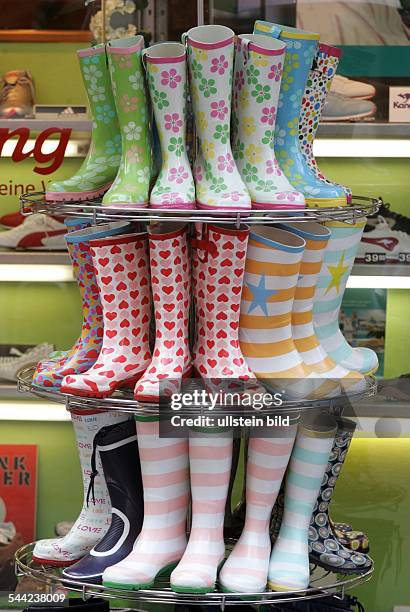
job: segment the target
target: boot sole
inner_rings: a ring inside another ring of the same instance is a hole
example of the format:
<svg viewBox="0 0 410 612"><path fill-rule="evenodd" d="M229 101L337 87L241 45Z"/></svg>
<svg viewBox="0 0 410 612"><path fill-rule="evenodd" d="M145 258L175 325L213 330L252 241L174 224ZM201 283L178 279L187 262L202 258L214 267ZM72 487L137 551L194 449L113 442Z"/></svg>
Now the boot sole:
<svg viewBox="0 0 410 612"><path fill-rule="evenodd" d="M151 582L137 584L133 583L129 583L125 584L108 581L103 581L103 586L109 588L119 589L126 590L141 590L150 588L154 585L157 578L161 576L168 575L175 569L179 562L179 561L168 564L160 569Z"/></svg>
<svg viewBox="0 0 410 612"><path fill-rule="evenodd" d="M339 573L345 575L355 575L363 574L369 571L373 568L374 564L371 559L371 565L368 567L364 567L355 569L349 568L351 569L343 569L343 566L333 566L329 564L322 562L316 558L310 557L310 563L314 564L328 571Z"/></svg>
<svg viewBox="0 0 410 612"><path fill-rule="evenodd" d="M81 558L75 560L69 561L61 561L48 559L44 559L34 556L32 558L33 563L40 565L45 565L55 567L68 567L78 562Z"/></svg>
<svg viewBox="0 0 410 612"><path fill-rule="evenodd" d="M145 369L133 377L120 382L111 389L107 391L101 392L96 391L79 390L75 389L75 390L65 386L60 386L60 392L65 394L82 397L102 399L109 397L116 391L119 389L133 389L135 385L141 377L145 371Z"/></svg>
<svg viewBox="0 0 410 612"><path fill-rule="evenodd" d="M59 202L63 201L83 201L92 200L97 198L106 193L112 184L111 182L98 189L86 192L46 192L45 197L45 201L55 201Z"/></svg>

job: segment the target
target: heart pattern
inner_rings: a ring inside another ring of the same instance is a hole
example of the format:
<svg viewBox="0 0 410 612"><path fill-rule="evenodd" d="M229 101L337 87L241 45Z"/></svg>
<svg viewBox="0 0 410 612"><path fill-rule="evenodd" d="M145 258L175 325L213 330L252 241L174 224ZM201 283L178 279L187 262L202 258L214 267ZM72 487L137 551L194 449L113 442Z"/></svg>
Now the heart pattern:
<svg viewBox="0 0 410 612"><path fill-rule="evenodd" d="M217 253L214 257L209 252L204 259L201 252L199 258L197 249L193 249L193 281L196 310L196 318L197 336L193 352L194 367L203 378L212 379L232 378L246 381L255 377L246 364L239 347L238 329L241 292L245 268L245 257L237 258L235 252L246 253L249 230L226 230L217 226L208 226L209 242L218 244ZM228 260L231 262L231 266L221 265Z"/></svg>
<svg viewBox="0 0 410 612"><path fill-rule="evenodd" d="M83 320L81 333L74 345L66 356L57 361L47 360L39 363L33 378L33 385L59 389L64 376L70 372L81 373L85 372L94 364L102 346L102 337L103 321L100 301L90 249L89 241L75 243L67 241L67 245L73 268L73 272L79 288L82 301ZM83 225L69 226L72 231L83 228Z"/></svg>
<svg viewBox="0 0 410 612"><path fill-rule="evenodd" d="M101 301L104 323L102 346L97 359L90 368L82 373L76 372L63 380L61 387L62 392L83 396L100 397L110 396L120 386L133 386L149 364L151 356L148 339L150 306L149 295L149 283L142 287L141 279L149 274L148 251L148 243L146 234L134 234L126 237L115 237L91 244L91 253L97 281L100 291ZM110 250L114 244L122 251L113 257ZM128 275L137 268L139 270L137 278L132 281ZM108 287L102 281L108 275L113 277ZM113 272L119 261L124 271ZM132 349L139 345L140 351L136 353Z"/></svg>
<svg viewBox="0 0 410 612"><path fill-rule="evenodd" d="M158 402L160 398L179 392L182 377L190 372L191 364L188 329L189 317L190 287L190 275L187 242L187 227L179 231L165 234L150 234L149 249L152 274L151 280L156 326L156 337L153 358L143 377L139 380L135 388L134 395L137 400L143 402ZM167 272L164 277L163 270ZM177 300L176 295L181 296Z"/></svg>

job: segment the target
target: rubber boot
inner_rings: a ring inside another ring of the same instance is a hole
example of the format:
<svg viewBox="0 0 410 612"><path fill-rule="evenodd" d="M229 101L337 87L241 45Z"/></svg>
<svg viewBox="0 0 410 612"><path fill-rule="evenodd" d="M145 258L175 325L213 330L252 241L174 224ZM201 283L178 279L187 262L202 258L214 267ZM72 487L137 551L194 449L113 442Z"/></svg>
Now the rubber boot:
<svg viewBox="0 0 410 612"><path fill-rule="evenodd" d="M83 317L81 334L67 357L56 363L52 362L46 367L37 368L33 378L33 385L40 387L46 387L50 390L60 390L63 379L66 375L81 374L89 370L95 363L101 349L103 338L103 322L102 309L95 271L93 265L90 244L90 237L106 237L125 232L130 227L129 223L121 221L82 229L71 232L66 236L66 240L75 275L79 288L82 301Z"/></svg>
<svg viewBox="0 0 410 612"><path fill-rule="evenodd" d="M190 29L186 36L187 41L191 96L197 136L199 141L199 149L194 168L197 204L198 208L220 210L232 210L251 209L251 204L249 194L241 178L233 158L230 141L230 128L234 47L234 32L228 27L216 25L205 25Z"/></svg>
<svg viewBox="0 0 410 612"><path fill-rule="evenodd" d="M303 97L300 117L299 122L299 140L302 153L310 169L317 178L329 185L335 185L342 188L346 194L347 202L350 202L352 195L351 189L327 179L320 171L313 153L313 144L317 131L325 102L330 90L331 85L338 66L340 57L342 53L341 49L324 44L319 44L314 59L312 68L309 73L305 91Z"/></svg>
<svg viewBox="0 0 410 612"><path fill-rule="evenodd" d="M317 50L319 34L304 31L288 26L282 26L262 21L255 21L254 34L264 34L277 38L286 43L286 53L277 116L275 142L275 152L280 166L294 188L303 193L305 197L307 206L316 207L343 206L347 204L346 195L343 189L335 185L329 185L318 179L311 170L304 157L300 146L299 133L299 125L303 96L307 83L309 72L312 68L314 58Z"/></svg>
<svg viewBox="0 0 410 612"><path fill-rule="evenodd" d="M143 376L136 385L134 395L137 401L155 403L168 400L173 393L179 393L182 378L190 376L192 367L189 346L190 269L187 239L187 226L171 224L159 224L149 230L149 246L151 270L151 279L156 327L156 337L152 360Z"/></svg>
<svg viewBox="0 0 410 612"><path fill-rule="evenodd" d="M268 570L271 551L271 544L269 532L269 526L271 514L292 450L298 426L294 424L289 427L277 427L272 435L272 427L266 426L261 432L258 428L258 437L251 437L249 441L248 460L246 474L246 515L244 528L240 537L223 567L219 576L219 582L223 591L246 592L261 592L266 589Z"/></svg>
<svg viewBox="0 0 410 612"><path fill-rule="evenodd" d="M98 453L96 459L96 468L99 473L94 480L94 498L96 503L87 503L87 498L91 469L91 460L94 437L103 427L125 421L123 414L117 412L109 411L71 410L71 417L75 433L82 474L84 497L83 506L79 516L68 534L62 538L46 539L41 540L36 543L33 552L33 562L60 567L72 565L87 554L105 535L111 524L111 506L108 491L102 472L101 460Z"/></svg>
<svg viewBox="0 0 410 612"><path fill-rule="evenodd" d="M235 531L232 504L232 496L239 463L241 440L240 438L233 438L232 458L230 475L227 498L225 509L224 526L224 539L229 540L235 537L234 535Z"/></svg>
<svg viewBox="0 0 410 612"><path fill-rule="evenodd" d="M92 259L101 300L104 326L102 347L94 365L84 374L70 374L63 379L61 392L79 396L104 398L112 395L116 389L123 387L133 389L136 382L142 376L150 362L149 332L150 312L148 242L146 233L138 233L90 241Z"/></svg>
<svg viewBox="0 0 410 612"><path fill-rule="evenodd" d="M193 251L193 283L197 334L193 350L193 359L195 371L204 379L211 380L230 379L248 381L255 378L245 362L239 346L239 312L245 266L245 260L249 231L247 227L237 230L230 226L216 225L204 225L202 237L196 238L192 241Z"/></svg>
<svg viewBox="0 0 410 612"><path fill-rule="evenodd" d="M304 239L284 230L266 226L253 226L250 236L247 254L244 287L242 294L239 337L241 350L251 371L269 387L282 389L290 399L308 399L333 396L340 392L340 386L333 381L322 378L305 364L296 348L292 335L291 314L303 255L306 243Z"/></svg>
<svg viewBox="0 0 410 612"><path fill-rule="evenodd" d="M36 372L39 372L45 369L50 369L50 367L58 367L64 364L68 357L69 357L79 348L81 341L81 335L72 348L67 351L56 351L50 354L48 358L40 361L36 367ZM71 247L68 244L68 251L70 256L74 278L79 285L81 294L82 287L80 284L78 279L81 272L80 263L82 258L82 254L79 248ZM68 218L63 221L67 228L68 233L82 229L92 224L90 219L73 218L73 219Z"/></svg>
<svg viewBox="0 0 410 612"><path fill-rule="evenodd" d="M46 191L46 199L54 201L89 200L102 196L109 189L117 174L121 157L121 139L108 68L105 44L101 44L77 52L93 123L90 148L85 159L76 173L71 178L50 183Z"/></svg>
<svg viewBox="0 0 410 612"><path fill-rule="evenodd" d="M185 552L180 562L171 575L170 581L171 589L176 592L189 593L206 593L214 591L218 568L224 559L225 555L225 547L223 535L224 514L228 490L232 456L232 430L221 433L210 433L191 431L189 438L189 456L192 509L192 522L188 544Z"/></svg>
<svg viewBox="0 0 410 612"><path fill-rule="evenodd" d="M341 543L335 533L329 515L329 507L335 486L347 454L356 426L355 422L339 417L337 421L337 432L317 501L310 521L309 536L309 554L311 563L321 566L327 570L349 574L367 572L372 566L372 560L366 555L350 550Z"/></svg>
<svg viewBox="0 0 410 612"><path fill-rule="evenodd" d="M375 372L378 367L378 361L376 353L370 349L364 347L352 348L347 342L339 328L339 315L343 297L363 232L366 220L357 220L356 225L348 225L344 223L333 221L326 224L331 233L314 298L313 321L316 336L327 353L334 361L347 369L357 371L363 374L369 374Z"/></svg>
<svg viewBox="0 0 410 612"><path fill-rule="evenodd" d="M150 195L150 208L181 209L190 209L195 208L195 187L186 148L186 111L187 75L186 52L184 45L174 42L154 44L144 52L150 94L161 147L162 168Z"/></svg>
<svg viewBox="0 0 410 612"><path fill-rule="evenodd" d="M336 431L334 420L328 415L322 414L320 420L308 422L306 418L304 423L299 426L286 478L284 511L283 518L278 537L274 545L269 564L268 579L268 588L277 591L288 591L301 590L308 587L310 578L309 570L308 537L310 520L326 469Z"/></svg>
<svg viewBox="0 0 410 612"><path fill-rule="evenodd" d="M125 422L102 428L94 438L93 447L91 479L88 492L89 497L93 490L95 479L98 474L96 461L99 454L112 508L112 517L111 524L106 534L97 545L92 548L89 554L68 569L63 571L63 577L69 580L99 584L102 580L102 574L106 568L124 559L132 550L134 544L141 530L143 519L143 493L135 421L132 419Z"/></svg>
<svg viewBox="0 0 410 612"><path fill-rule="evenodd" d="M305 207L305 200L302 194L294 189L280 168L274 153L275 125L286 45L282 42L266 36L245 34L238 37L235 56L233 132L233 154L241 175L251 196L252 208L271 209L297 209Z"/></svg>
<svg viewBox="0 0 410 612"><path fill-rule="evenodd" d="M294 223L280 225L281 228L291 232L303 238L306 242L301 264L291 315L292 327L292 336L296 347L304 362L319 376L331 379L339 384L343 393L360 393L366 389L366 383L363 376L358 372L350 371L335 363L328 355L316 337L313 325L313 308L315 291L318 281L326 248L330 237L329 229L315 222L307 222L302 224Z"/></svg>
<svg viewBox="0 0 410 612"><path fill-rule="evenodd" d="M188 441L182 438L167 438L160 435L159 422L146 417L138 417L136 421L144 495L144 518L142 530L132 551L124 560L106 569L103 575L103 586L135 590L149 588L153 585L157 576L168 573L177 565L186 548L186 522L189 498Z"/></svg>
<svg viewBox="0 0 410 612"><path fill-rule="evenodd" d="M102 201L103 206L120 206L134 208L144 208L148 206L152 164L151 155L151 143L149 127L147 104L147 98L144 75L141 59L141 52L144 46L144 38L139 35L129 38L109 41L107 48L112 86L121 133L122 149L121 162L114 182Z"/></svg>

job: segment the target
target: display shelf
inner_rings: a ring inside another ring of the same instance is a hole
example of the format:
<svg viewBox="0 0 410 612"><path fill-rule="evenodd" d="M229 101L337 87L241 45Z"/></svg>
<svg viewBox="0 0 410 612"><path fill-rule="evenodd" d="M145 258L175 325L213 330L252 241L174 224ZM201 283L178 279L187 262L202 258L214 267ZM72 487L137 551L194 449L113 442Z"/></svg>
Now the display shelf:
<svg viewBox="0 0 410 612"><path fill-rule="evenodd" d="M158 210L150 208L136 209L125 206L110 207L101 205L100 201L54 202L46 201L43 192L37 192L20 196L22 214L42 213L66 216L85 217L92 218L95 223L119 219L142 222L155 221L219 223L228 223L238 226L242 223L251 224L312 221L324 222L333 220L353 223L362 218L376 213L383 202L380 198L373 198L362 196L353 196L352 202L348 207L308 208L296 211L291 209L277 210L257 209L237 211L205 210L198 209L194 210Z"/></svg>
<svg viewBox="0 0 410 612"><path fill-rule="evenodd" d="M63 116L52 119L25 118L17 119L0 119L0 129L6 129L13 130L21 128L28 128L34 132L40 132L46 129L53 128L68 128L75 132L91 132L92 126L92 121L88 119L74 119L69 116Z"/></svg>
<svg viewBox="0 0 410 612"><path fill-rule="evenodd" d="M410 276L410 264L366 264L358 263L360 264L355 264L352 270L352 274L358 276L378 276L399 277L403 277Z"/></svg>
<svg viewBox="0 0 410 612"><path fill-rule="evenodd" d="M271 591L266 591L262 593L228 593L215 591L207 594L181 594L173 592L169 587L168 579L162 578L158 579L153 588L136 591L121 589L110 589L102 586L68 580L62 580L61 571L47 566L40 566L33 564L32 555L34 544L29 544L18 550L16 554L16 573L19 577L28 576L53 588L64 588L69 591L80 592L84 599L96 595L110 600L118 599L124 602L143 602L167 605L210 606L223 610L229 606L276 604L295 602L317 599L332 596L343 598L347 591L369 580L373 572L373 568L360 575L345 575L333 573L316 566L311 566L311 575L310 586L302 591L275 592Z"/></svg>
<svg viewBox="0 0 410 612"><path fill-rule="evenodd" d="M35 368L31 367L20 372L18 376L18 386L20 391L29 392L41 398L65 404L68 410L72 409L97 410L116 410L140 416L159 416L168 404L143 404L136 401L130 391L117 391L110 397L106 399L81 397L50 390L45 387L37 387L32 384L32 380ZM280 407L265 407L257 411L257 415L262 417L287 413L296 413L316 409L323 409L336 410L358 403L364 398L374 395L377 391L377 385L374 377L366 377L366 390L360 393L337 396L333 398L311 400L289 401L284 400ZM177 414L193 416L209 412L210 407L203 403L199 406L195 406L179 410ZM255 409L243 406L233 407L229 406L229 414L236 416L255 416ZM190 386L184 389L184 392L201 391L199 379L191 382ZM211 415L218 416L226 415L227 406L216 406Z"/></svg>
<svg viewBox="0 0 410 612"><path fill-rule="evenodd" d="M4 398L10 399L14 399L16 398L21 399L22 395L22 392L19 390L17 382L13 383L14 382L9 382L3 381L5 382L0 382L0 400ZM23 396L24 395L29 396L29 393L23 392Z"/></svg>
<svg viewBox="0 0 410 612"><path fill-rule="evenodd" d="M70 259L68 253L65 251L44 251L0 250L0 265L31 265L35 266L42 265L71 265Z"/></svg>
<svg viewBox="0 0 410 612"><path fill-rule="evenodd" d="M397 138L406 139L410 138L410 123L393 123L368 121L370 122L321 122L318 129L317 136L318 139L325 138L342 138L346 139L357 138Z"/></svg>

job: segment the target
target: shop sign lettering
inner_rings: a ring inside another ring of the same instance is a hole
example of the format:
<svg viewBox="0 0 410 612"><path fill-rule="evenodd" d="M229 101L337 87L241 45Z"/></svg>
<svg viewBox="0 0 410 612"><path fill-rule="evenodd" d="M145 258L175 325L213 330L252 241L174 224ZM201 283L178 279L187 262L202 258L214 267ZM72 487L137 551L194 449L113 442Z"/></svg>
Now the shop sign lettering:
<svg viewBox="0 0 410 612"><path fill-rule="evenodd" d="M33 171L38 174L45 175L53 173L61 166L71 134L72 129L66 128L47 128L43 132L39 133L34 141L34 145L32 149L27 149L26 145L30 137L30 129L25 127L21 127L16 129L0 128L0 156L2 156L4 146L7 141L16 139L14 149L11 158L14 162L19 162L31 157L35 160L36 164ZM50 152L43 152L43 146L46 141L55 136L59 137L52 141L56 143L55 149ZM38 164L44 164L42 167Z"/></svg>

